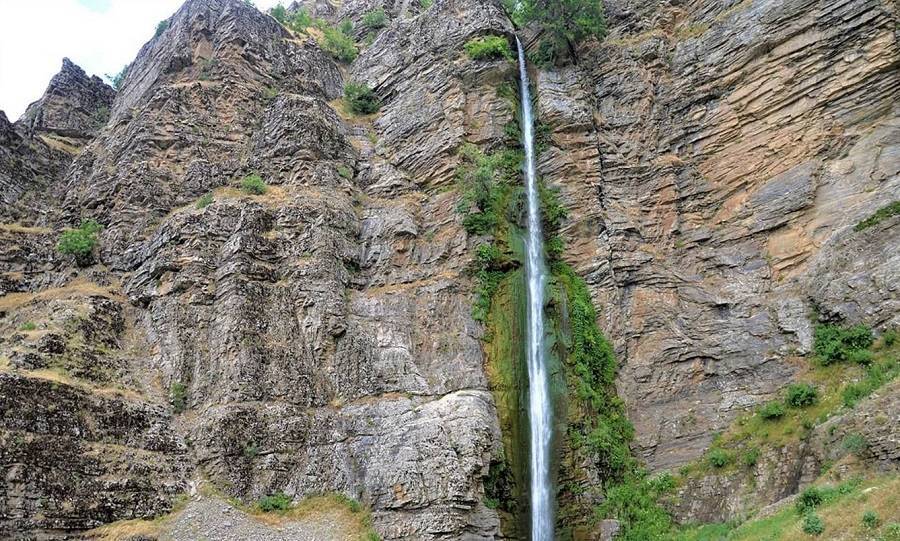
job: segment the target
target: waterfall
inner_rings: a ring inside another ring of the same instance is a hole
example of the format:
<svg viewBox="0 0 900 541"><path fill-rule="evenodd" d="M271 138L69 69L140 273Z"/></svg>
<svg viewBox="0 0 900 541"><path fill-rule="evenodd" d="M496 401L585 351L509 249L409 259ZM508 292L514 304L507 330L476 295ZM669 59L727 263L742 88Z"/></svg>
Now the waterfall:
<svg viewBox="0 0 900 541"><path fill-rule="evenodd" d="M527 310L527 366L529 381L530 469L531 541L548 541L553 539L553 513L551 497L550 465L551 423L551 406L545 353L543 308L546 277L546 265L544 259L540 201L535 170L533 120L532 105L524 51L521 41L516 37L520 77L520 92L522 108L522 132L525 155L524 169L528 204L528 223L526 244Z"/></svg>

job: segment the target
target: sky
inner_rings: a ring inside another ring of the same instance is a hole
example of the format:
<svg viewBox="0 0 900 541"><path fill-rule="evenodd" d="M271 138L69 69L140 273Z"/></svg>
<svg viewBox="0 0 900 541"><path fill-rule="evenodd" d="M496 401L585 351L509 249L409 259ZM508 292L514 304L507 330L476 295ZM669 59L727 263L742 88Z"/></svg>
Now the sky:
<svg viewBox="0 0 900 541"><path fill-rule="evenodd" d="M159 21L166 19L178 9L185 0L0 0L0 107L11 121L18 119L28 104L40 98L52 77L61 69L63 57L67 57L91 75L115 74L132 61L143 44L151 38ZM262 10L277 4L279 0L255 0L255 5Z"/></svg>

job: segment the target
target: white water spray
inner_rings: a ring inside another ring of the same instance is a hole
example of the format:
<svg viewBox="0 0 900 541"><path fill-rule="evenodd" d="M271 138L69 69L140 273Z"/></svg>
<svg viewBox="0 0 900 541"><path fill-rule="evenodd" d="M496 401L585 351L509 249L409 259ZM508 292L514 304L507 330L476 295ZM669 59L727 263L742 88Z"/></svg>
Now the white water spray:
<svg viewBox="0 0 900 541"><path fill-rule="evenodd" d="M516 37L520 77L520 94L522 106L522 132L525 151L525 173L528 205L528 226L526 243L527 311L527 365L529 381L530 461L531 541L548 541L553 539L553 513L550 488L551 407L547 369L545 359L543 306L546 277L546 265L544 261L540 201L535 170L534 149L533 118L529 84L524 51L521 41Z"/></svg>

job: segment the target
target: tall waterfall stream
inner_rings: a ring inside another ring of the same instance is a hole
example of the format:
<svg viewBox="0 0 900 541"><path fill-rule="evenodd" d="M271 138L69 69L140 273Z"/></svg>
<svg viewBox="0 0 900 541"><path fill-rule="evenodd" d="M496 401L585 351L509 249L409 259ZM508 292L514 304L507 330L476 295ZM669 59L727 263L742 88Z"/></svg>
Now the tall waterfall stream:
<svg viewBox="0 0 900 541"><path fill-rule="evenodd" d="M522 140L525 150L525 161L524 168L528 205L528 223L526 243L527 317L527 366L529 381L530 470L531 541L548 541L553 539L553 511L551 497L550 460L552 427L551 422L551 405L545 352L543 307L547 271L544 255L540 200L535 169L533 115L528 76L523 45L516 37L520 78L520 93L522 108Z"/></svg>

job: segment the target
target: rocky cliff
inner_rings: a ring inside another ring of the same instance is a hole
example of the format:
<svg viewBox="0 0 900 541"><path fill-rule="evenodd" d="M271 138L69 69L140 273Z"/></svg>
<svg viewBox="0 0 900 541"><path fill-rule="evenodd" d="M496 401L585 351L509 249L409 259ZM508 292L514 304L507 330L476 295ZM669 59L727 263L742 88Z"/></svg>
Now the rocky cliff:
<svg viewBox="0 0 900 541"><path fill-rule="evenodd" d="M472 60L463 49L468 39L489 34L509 37L516 29L498 0L304 2L294 5L331 24L351 20L363 49L350 65L335 62L317 42L320 30L293 31L240 0L188 0L138 53L117 93L66 60L44 95L14 124L0 113L0 376L1 538L57 540L118 520L158 517L200 482L248 504L278 492L297 500L336 491L371 508L374 529L385 539L489 539L516 535L508 507L492 501L497 465L511 461L505 400L485 363L485 328L472 312L478 286L472 272L478 238L462 227L458 173L464 143L489 151L508 147L516 114L505 91L517 72L510 60ZM879 333L900 325L900 222L895 215L859 232L853 226L900 197L897 10L888 0L840 0L639 2L608 0L609 37L602 43L584 42L568 64L532 66L543 138L538 169L569 211L561 227L565 259L584 279L621 366L615 383L637 432L633 452L656 472L694 461L737 416L770 398L801 373L798 357L810 353L815 322L864 323ZM672 511L683 521L724 520L796 492L843 434L823 426L802 447L762 460L781 468L783 484L751 486L745 477L697 478L686 483ZM845 420L868 434L881 468L897 468L897 435L879 428L865 410L896 416L897 385ZM588 522L589 505L603 498L595 457L577 457L577 474L560 482L560 502L578 501L576 523ZM91 265L56 251L59 234L88 218L102 225ZM351 115L342 96L347 81L370 85L382 108L375 115ZM267 183L265 194L244 193L240 180L255 173ZM364 35L364 15L380 8L387 25ZM541 32L522 29L533 51Z"/></svg>

